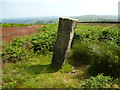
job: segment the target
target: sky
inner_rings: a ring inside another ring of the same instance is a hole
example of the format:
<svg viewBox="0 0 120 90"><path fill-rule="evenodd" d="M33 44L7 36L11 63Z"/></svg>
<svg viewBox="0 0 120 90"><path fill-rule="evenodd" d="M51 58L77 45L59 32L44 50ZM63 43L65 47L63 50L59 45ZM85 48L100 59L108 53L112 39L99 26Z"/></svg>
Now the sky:
<svg viewBox="0 0 120 90"><path fill-rule="evenodd" d="M118 3L120 0L0 0L0 18L10 18L27 17L37 17L54 16L73 16L90 15L118 15Z"/></svg>

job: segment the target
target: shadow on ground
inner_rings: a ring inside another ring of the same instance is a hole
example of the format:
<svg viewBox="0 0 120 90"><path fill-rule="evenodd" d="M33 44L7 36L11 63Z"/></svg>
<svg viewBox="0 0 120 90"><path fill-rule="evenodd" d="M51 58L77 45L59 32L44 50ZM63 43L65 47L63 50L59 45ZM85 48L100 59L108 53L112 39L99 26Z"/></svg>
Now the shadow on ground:
<svg viewBox="0 0 120 90"><path fill-rule="evenodd" d="M69 58L67 61L69 64L75 67L86 66L84 65L89 65L89 63L85 60L79 60L81 61L72 59Z"/></svg>
<svg viewBox="0 0 120 90"><path fill-rule="evenodd" d="M53 73L58 71L60 69L56 67L51 65L52 64L47 64L49 65L34 65L30 66L25 69L28 73L34 74L47 73Z"/></svg>

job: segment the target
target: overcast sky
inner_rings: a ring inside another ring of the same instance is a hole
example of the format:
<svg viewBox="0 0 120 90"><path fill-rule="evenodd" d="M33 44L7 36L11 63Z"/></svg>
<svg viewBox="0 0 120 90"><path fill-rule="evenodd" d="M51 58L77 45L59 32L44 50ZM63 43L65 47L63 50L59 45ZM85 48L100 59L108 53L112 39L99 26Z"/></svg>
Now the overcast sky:
<svg viewBox="0 0 120 90"><path fill-rule="evenodd" d="M72 16L89 15L118 15L118 3L120 0L0 0L0 11L2 11L2 15L0 12L0 18L8 18L25 17L33 17L50 16Z"/></svg>

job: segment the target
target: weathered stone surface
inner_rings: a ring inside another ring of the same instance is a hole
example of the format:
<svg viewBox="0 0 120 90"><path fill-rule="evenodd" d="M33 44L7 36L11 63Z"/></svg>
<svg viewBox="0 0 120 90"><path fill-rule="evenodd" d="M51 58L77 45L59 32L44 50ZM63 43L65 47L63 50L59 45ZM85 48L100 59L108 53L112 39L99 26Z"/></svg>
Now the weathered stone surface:
<svg viewBox="0 0 120 90"><path fill-rule="evenodd" d="M67 54L69 51L71 44L74 34L74 30L76 26L78 21L74 19L68 18L61 18L63 17L59 18L59 24L58 31L58 35L55 47L53 54L52 63L52 65L57 66L61 68L65 61Z"/></svg>

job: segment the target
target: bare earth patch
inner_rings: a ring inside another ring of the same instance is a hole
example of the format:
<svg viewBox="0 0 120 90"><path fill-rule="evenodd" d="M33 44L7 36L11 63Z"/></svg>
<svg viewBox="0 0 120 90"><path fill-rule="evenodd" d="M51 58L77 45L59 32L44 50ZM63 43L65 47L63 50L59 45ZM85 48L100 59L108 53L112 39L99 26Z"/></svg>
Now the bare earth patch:
<svg viewBox="0 0 120 90"><path fill-rule="evenodd" d="M39 28L43 27L43 25L31 25L33 26L28 26L16 27L12 27L4 28L3 26L2 31L2 36L0 36L1 39L2 37L2 41L9 41L7 42L13 41L14 38L21 37L25 35L30 35L36 33L37 33Z"/></svg>

